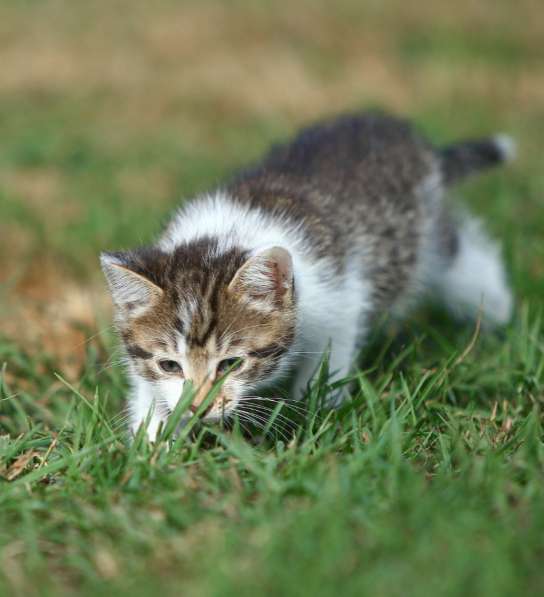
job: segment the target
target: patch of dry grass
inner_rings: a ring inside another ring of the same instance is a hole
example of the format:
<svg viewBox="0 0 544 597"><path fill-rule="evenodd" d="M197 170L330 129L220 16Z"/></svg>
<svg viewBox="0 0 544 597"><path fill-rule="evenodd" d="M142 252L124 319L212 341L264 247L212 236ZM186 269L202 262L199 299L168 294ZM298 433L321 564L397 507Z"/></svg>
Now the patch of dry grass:
<svg viewBox="0 0 544 597"><path fill-rule="evenodd" d="M90 111L108 109L95 117L108 125L114 119L126 128L164 126L164 120L207 128L205 123L193 123L194 105L202 102L217 109L224 117L243 118L248 115L271 118L286 117L294 123L371 100L410 113L423 101L429 104L447 100L452 94L494 99L507 93L513 106L523 99L538 101L542 98L542 64L531 61L503 77L502 69L477 55L456 64L444 64L443 57L431 51L420 64L409 65L399 49L406 36L423 37L437 31L470 38L505 37L527 52L542 56L541 40L544 34L538 3L524 1L513 6L490 2L476 3L465 1L451 5L426 1L410 4L395 1L384 7L377 3L339 2L333 11L329 3L304 1L292 5L284 3L161 2L151 10L143 3L95 3L91 5L44 2L29 21L27 12L9 9L2 20L22 29L23 35L9 36L2 49L4 67L0 73L0 86L6 93L21 94L39 92L74 96L91 103L94 95L103 96Z"/></svg>

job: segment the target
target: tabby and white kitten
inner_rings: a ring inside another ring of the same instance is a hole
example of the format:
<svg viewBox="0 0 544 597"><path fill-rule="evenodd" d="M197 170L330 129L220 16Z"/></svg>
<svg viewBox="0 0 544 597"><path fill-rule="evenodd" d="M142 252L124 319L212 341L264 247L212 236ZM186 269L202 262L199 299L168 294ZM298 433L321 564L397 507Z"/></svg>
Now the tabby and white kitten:
<svg viewBox="0 0 544 597"><path fill-rule="evenodd" d="M197 389L191 411L195 411L217 379L229 372L220 391L203 418L213 421L233 414L240 403L290 371L296 372L292 397L301 399L325 351L330 350L330 371L338 377L347 375L370 326L382 314L402 315L426 291L438 296L457 315L475 317L482 308L486 322L499 325L510 320L512 300L498 250L475 219L447 204L445 190L468 175L504 161L512 154L511 140L502 136L460 142L440 149L433 146L403 120L373 113L342 116L302 130L290 143L272 148L260 163L238 174L231 182L183 205L155 244L127 252L103 253L100 259L115 303L116 320L128 357L132 389L129 402L133 432L146 420L150 439L154 439L181 396L185 380L190 380Z"/></svg>

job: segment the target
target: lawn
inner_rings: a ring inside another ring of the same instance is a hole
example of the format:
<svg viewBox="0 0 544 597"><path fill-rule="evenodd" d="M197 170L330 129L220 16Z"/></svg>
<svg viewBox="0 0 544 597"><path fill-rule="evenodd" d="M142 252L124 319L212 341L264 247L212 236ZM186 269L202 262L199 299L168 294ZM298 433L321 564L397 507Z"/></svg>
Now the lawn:
<svg viewBox="0 0 544 597"><path fill-rule="evenodd" d="M287 595L337 596L536 595L544 592L544 228L542 154L544 128L544 21L536 1L381 2L301 0L297 2L97 1L26 1L0 3L0 560L0 595ZM249 441L243 430L199 429L173 443L127 442L122 406L126 385L97 256L99 250L125 248L152 239L178 201L212 185L305 122L339 111L377 105L409 116L437 143L497 131L511 132L521 147L517 163L468 182L458 193L502 241L517 302L513 323L495 335L453 322L436 306L421 307L394 334L389 325L375 331L353 377L353 401L335 413L319 406L329 390L325 365L300 412L277 412L266 433Z"/></svg>

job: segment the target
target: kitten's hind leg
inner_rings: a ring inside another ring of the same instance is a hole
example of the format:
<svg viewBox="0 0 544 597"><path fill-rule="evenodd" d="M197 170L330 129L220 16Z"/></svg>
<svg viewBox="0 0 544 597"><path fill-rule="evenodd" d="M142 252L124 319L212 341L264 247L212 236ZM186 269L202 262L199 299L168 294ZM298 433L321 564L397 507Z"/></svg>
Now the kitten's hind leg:
<svg viewBox="0 0 544 597"><path fill-rule="evenodd" d="M456 228L455 242L449 264L435 275L435 288L439 296L454 315L461 318L477 318L481 312L483 322L488 325L501 325L507 323L511 316L513 300L507 281L499 245L490 239L477 219L465 215Z"/></svg>

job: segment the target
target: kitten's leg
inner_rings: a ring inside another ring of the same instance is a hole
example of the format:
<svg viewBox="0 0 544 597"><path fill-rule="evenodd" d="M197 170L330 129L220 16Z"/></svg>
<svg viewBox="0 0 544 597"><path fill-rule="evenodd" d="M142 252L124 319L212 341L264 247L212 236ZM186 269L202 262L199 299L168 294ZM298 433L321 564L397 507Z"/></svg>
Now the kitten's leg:
<svg viewBox="0 0 544 597"><path fill-rule="evenodd" d="M359 333L356 325L352 325L349 330L345 329L345 337L341 344L337 345L335 349L331 353L329 363L329 370L331 374L331 381L341 380L347 377L352 371L354 367L357 354L357 346L359 338ZM327 402L328 406L336 408L340 406L351 394L352 384L350 383L337 390L328 398Z"/></svg>
<svg viewBox="0 0 544 597"><path fill-rule="evenodd" d="M155 442L160 425L164 422L158 411L152 394L149 388L141 382L137 382L133 390L129 399L130 421L130 428L134 436L137 433L141 425L147 425L146 433L149 440Z"/></svg>
<svg viewBox="0 0 544 597"><path fill-rule="evenodd" d="M298 357L298 365L293 387L293 396L295 400L299 400L303 399L310 385L312 378L316 374L322 360L325 351L325 347L322 347L322 351L316 350L310 352L308 351L302 352Z"/></svg>
<svg viewBox="0 0 544 597"><path fill-rule="evenodd" d="M481 311L484 323L498 325L507 323L511 317L512 307L512 295L507 283L499 246L488 237L477 219L465 216L457 228L455 248L449 265L442 270L436 272L434 286L439 296L455 316L476 318Z"/></svg>
<svg viewBox="0 0 544 597"><path fill-rule="evenodd" d="M356 352L356 347L358 336L357 325L352 325L340 334L338 329L333 331L337 336L335 341L330 342L323 339L318 342L308 344L308 351L299 353L299 364L294 384L294 397L298 400L303 398L309 387L323 360L325 354L329 353L329 370L332 380L339 380L348 376L352 367ZM330 397L329 406L339 406L345 397L345 392L340 390ZM323 338L327 337L324 329Z"/></svg>
<svg viewBox="0 0 544 597"><path fill-rule="evenodd" d="M302 398L306 392L310 381L317 371L325 353L329 352L329 370L332 381L347 377L352 369L357 352L357 347L365 336L368 322L366 314L371 304L371 287L361 274L361 258L355 255L347 264L344 280L340 279L334 286L325 289L307 303L314 308L312 315L303 320L304 341L299 358L299 367L294 386L294 395L296 399ZM328 401L329 406L339 406L349 393L347 386L331 395ZM307 312L312 312L309 307ZM327 299L323 300L324 295Z"/></svg>

